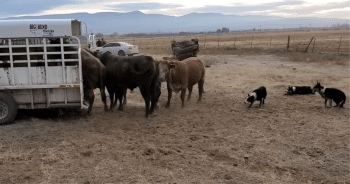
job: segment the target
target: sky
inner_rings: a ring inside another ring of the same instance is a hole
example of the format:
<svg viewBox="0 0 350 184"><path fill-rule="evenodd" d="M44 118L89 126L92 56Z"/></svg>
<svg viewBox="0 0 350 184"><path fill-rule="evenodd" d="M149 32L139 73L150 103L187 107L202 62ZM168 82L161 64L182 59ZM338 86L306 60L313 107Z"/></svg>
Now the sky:
<svg viewBox="0 0 350 184"><path fill-rule="evenodd" d="M102 12L125 12L140 11L146 14L160 14L172 16L182 16L193 12L200 13L221 13L227 15L239 15L243 16L250 15L255 15L274 16L288 18L307 17L330 18L335 18L350 19L350 0L267 0L263 1L255 0L237 0L233 1L221 0L201 0L199 1L185 0L99 0L13 0L0 0L0 19L9 17L32 16L50 15L55 14L88 13L92 14Z"/></svg>

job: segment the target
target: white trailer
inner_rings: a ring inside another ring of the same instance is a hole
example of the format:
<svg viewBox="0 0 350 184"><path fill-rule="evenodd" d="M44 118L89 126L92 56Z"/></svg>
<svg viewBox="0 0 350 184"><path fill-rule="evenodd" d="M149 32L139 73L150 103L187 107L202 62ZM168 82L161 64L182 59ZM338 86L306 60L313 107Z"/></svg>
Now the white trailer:
<svg viewBox="0 0 350 184"><path fill-rule="evenodd" d="M47 19L43 20L0 20L0 124L8 123L14 120L17 114L17 109L37 109L59 107L76 107L87 108L83 103L83 95L81 49L80 41L76 36L81 35L81 22L77 20L63 19ZM74 44L64 42L67 39L71 39ZM67 48L77 47L77 51L72 51Z"/></svg>

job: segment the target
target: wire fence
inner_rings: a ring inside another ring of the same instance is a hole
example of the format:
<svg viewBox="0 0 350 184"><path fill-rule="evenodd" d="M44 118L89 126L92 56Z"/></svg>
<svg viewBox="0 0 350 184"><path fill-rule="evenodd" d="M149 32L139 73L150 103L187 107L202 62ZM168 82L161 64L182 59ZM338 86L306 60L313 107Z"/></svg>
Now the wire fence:
<svg viewBox="0 0 350 184"><path fill-rule="evenodd" d="M138 46L139 50L158 49L171 50L171 41L180 41L189 40L196 37L199 40L200 50L224 50L247 49L273 50L280 51L309 52L349 54L350 50L349 43L349 35L347 31L336 32L335 31L330 33L326 32L304 33L289 33L280 34L282 33L270 34L256 34L252 33L246 34L236 34L214 35L198 35L184 36L162 37L127 37L105 38L107 42L121 41L136 45Z"/></svg>

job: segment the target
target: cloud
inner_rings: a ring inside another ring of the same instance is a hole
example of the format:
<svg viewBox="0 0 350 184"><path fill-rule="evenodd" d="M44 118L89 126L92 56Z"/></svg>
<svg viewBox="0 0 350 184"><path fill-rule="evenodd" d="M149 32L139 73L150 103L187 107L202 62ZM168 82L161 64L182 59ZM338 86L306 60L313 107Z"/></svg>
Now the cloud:
<svg viewBox="0 0 350 184"><path fill-rule="evenodd" d="M318 17L325 18L337 18L350 19L350 7L344 7L346 8L341 8L325 10L314 12Z"/></svg>
<svg viewBox="0 0 350 184"><path fill-rule="evenodd" d="M26 14L33 14L38 13L44 10L47 10L52 9L63 4L68 4L74 2L74 0L57 0L53 1L39 0L10 0L12 1L8 1L5 3L0 3L0 18L15 16Z"/></svg>
<svg viewBox="0 0 350 184"><path fill-rule="evenodd" d="M260 15L271 16L294 17L315 17L344 18L349 19L349 9L350 0L268 0L262 1L252 0L248 1L244 0L236 0L233 2L230 0L205 0L199 1L179 0L175 1L171 0L117 0L57 0L53 1L41 0L13 0L0 5L0 18L15 16L34 16L58 14L83 13L116 12L122 12L141 11L147 14L162 14L172 16L181 16L195 12L200 13L217 13L239 15Z"/></svg>

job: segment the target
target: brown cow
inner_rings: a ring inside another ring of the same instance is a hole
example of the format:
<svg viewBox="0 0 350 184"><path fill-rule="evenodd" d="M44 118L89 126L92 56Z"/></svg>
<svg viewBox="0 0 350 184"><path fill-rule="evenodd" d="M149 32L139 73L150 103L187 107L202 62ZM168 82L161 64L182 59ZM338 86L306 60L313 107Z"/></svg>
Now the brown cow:
<svg viewBox="0 0 350 184"><path fill-rule="evenodd" d="M192 91L194 85L198 83L199 95L198 102L200 102L202 97L204 81L205 73L205 69L204 64L202 60L196 57L192 57L182 61L175 61L173 60L166 63L160 62L159 66L160 77L162 81L162 73L165 73L165 78L167 82L168 96L168 101L165 107L167 108L170 106L170 102L172 95L172 90L176 93L181 92L182 107L184 107L184 100L187 88L188 88L189 94L187 100L190 100ZM161 66L167 64L167 68L163 71ZM166 60L169 58L163 58Z"/></svg>

